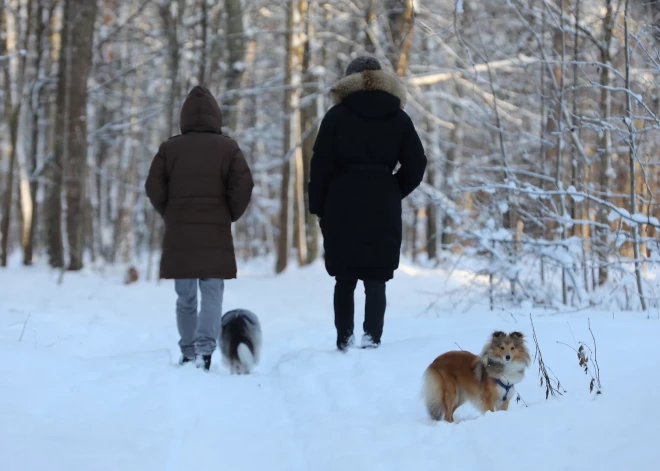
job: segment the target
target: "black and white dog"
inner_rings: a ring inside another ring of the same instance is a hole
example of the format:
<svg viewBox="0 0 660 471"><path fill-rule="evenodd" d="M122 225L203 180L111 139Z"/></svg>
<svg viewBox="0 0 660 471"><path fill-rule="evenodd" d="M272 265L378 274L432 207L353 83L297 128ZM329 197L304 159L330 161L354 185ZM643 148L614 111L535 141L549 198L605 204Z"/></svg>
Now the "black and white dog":
<svg viewBox="0 0 660 471"><path fill-rule="evenodd" d="M253 312L243 309L237 309L225 313L222 317L222 323L220 339L220 349L223 359L223 363L228 366L232 374L249 374L254 366L259 362L261 349L262 335L260 323L258 318Z"/></svg>

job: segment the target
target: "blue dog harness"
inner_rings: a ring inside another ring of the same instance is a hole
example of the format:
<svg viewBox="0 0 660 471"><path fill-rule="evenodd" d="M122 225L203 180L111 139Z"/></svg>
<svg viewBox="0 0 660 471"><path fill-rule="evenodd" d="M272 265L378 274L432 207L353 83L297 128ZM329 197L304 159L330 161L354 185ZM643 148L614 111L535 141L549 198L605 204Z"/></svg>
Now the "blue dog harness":
<svg viewBox="0 0 660 471"><path fill-rule="evenodd" d="M514 384L505 385L501 380L497 379L495 379L496 383L500 386L505 389L506 392L505 393L502 399L502 401L505 401L507 399L509 391L512 389L513 385Z"/></svg>

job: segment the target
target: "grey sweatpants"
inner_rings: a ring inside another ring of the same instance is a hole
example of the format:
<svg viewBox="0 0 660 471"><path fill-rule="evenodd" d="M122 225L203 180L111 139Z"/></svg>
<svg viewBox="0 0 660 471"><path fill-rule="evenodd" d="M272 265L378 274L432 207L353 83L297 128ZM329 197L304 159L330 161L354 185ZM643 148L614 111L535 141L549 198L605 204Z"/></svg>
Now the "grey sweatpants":
<svg viewBox="0 0 660 471"><path fill-rule="evenodd" d="M187 358L194 359L196 355L209 355L213 353L216 347L221 328L222 308L224 289L224 279L175 279L175 289L178 296L176 304L177 325L180 337L179 345L182 353ZM201 307L198 315L198 303L197 299L198 283L201 294Z"/></svg>

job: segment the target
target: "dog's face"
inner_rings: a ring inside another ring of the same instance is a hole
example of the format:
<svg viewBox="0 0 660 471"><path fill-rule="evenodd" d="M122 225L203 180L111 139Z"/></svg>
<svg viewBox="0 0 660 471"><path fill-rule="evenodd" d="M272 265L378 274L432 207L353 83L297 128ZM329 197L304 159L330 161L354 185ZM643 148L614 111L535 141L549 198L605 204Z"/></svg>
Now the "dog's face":
<svg viewBox="0 0 660 471"><path fill-rule="evenodd" d="M513 362L528 364L529 355L524 344L524 335L518 331L507 334L501 331L497 331L493 333L486 350L489 358L499 363L505 364Z"/></svg>

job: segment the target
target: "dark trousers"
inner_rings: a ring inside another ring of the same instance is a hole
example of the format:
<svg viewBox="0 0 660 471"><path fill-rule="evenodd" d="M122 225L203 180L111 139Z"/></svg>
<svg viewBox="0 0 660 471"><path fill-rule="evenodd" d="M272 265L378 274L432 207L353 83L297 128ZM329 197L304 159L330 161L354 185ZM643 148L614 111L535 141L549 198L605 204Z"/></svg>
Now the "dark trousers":
<svg viewBox="0 0 660 471"><path fill-rule="evenodd" d="M363 280L366 298L363 329L365 334L370 335L375 343L380 343L383 329L386 306L386 281L377 281ZM334 295L335 324L339 342L347 340L353 334L354 326L354 293L358 280L349 278L337 277Z"/></svg>

